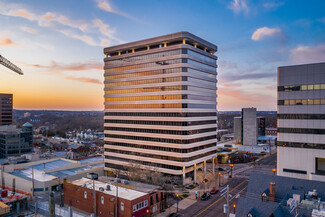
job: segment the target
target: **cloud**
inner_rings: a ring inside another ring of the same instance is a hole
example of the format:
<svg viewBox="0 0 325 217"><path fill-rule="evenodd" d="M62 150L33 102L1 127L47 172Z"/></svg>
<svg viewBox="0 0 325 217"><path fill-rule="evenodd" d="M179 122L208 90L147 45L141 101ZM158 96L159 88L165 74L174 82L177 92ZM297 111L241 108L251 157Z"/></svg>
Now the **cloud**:
<svg viewBox="0 0 325 217"><path fill-rule="evenodd" d="M43 14L37 15L27 10L26 6L17 4L4 4L0 2L0 14L8 16L19 17L30 20L36 22L41 27L48 28L54 31L56 31L68 37L76 39L81 41L89 45L94 46L101 46L109 44L118 43L124 42L115 36L116 31L109 26L99 19L94 19L91 23L83 20L75 20L68 17L62 14L51 12L49 11ZM20 28L24 31L35 34L31 28L25 27ZM121 13L119 15L123 15L127 16L127 14ZM100 34L99 35L97 29L99 29ZM113 10L116 14L118 12Z"/></svg>
<svg viewBox="0 0 325 217"><path fill-rule="evenodd" d="M123 43L125 42L119 39L114 36L115 32L115 29L111 29L109 25L104 23L102 20L98 19L94 19L93 22L94 26L97 27L102 34L103 35L111 39L118 41L119 43ZM106 40L104 40L105 42L104 43L108 43L108 44L110 43ZM103 44L103 40L102 43Z"/></svg>
<svg viewBox="0 0 325 217"><path fill-rule="evenodd" d="M87 29L88 24L84 21L80 20L72 20L65 16L60 14L58 14L51 12L46 12L46 13L38 18L39 25L42 26L48 27L50 22L55 22L72 28L77 29L83 32Z"/></svg>
<svg viewBox="0 0 325 217"><path fill-rule="evenodd" d="M42 69L46 69L52 72L59 73L61 73L61 71L74 71L93 70L103 70L103 64L99 62L89 61L91 62L81 63L61 64L56 63L58 62L52 61L51 60L51 64L47 66L45 65L34 64L20 63L23 65L27 67L32 67Z"/></svg>
<svg viewBox="0 0 325 217"><path fill-rule="evenodd" d="M234 12L234 13L238 14L243 11L246 15L249 11L249 7L248 9L247 1L245 0L233 0L233 2L232 0L228 6L228 8Z"/></svg>
<svg viewBox="0 0 325 217"><path fill-rule="evenodd" d="M224 82L232 82L242 80L248 80L259 79L275 77L277 75L274 73L255 73L237 74L232 74L226 73L228 74L223 74L222 78L220 79Z"/></svg>
<svg viewBox="0 0 325 217"><path fill-rule="evenodd" d="M97 2L97 6L98 8L107 12L116 14L127 18L133 20L137 22L141 23L143 22L139 20L139 19L132 16L126 13L113 8L113 6L108 2L110 1L104 0L96 0Z"/></svg>
<svg viewBox="0 0 325 217"><path fill-rule="evenodd" d="M37 34L38 32L38 31L34 29L29 27L24 27L24 26L20 28L22 30L28 33L33 34Z"/></svg>
<svg viewBox="0 0 325 217"><path fill-rule="evenodd" d="M325 60L325 44L320 44L322 45L312 46L299 46L296 48L291 50L290 52L290 56L293 62L295 63L299 63L304 64L302 63L307 63L324 62Z"/></svg>
<svg viewBox="0 0 325 217"><path fill-rule="evenodd" d="M280 37L280 38L284 37L284 34L282 30L278 28L273 28L263 27L256 30L251 37L251 39L256 41L261 40L272 37Z"/></svg>
<svg viewBox="0 0 325 217"><path fill-rule="evenodd" d="M15 46L18 44L16 44L9 38L3 38L1 39L0 40L0 46Z"/></svg>
<svg viewBox="0 0 325 217"><path fill-rule="evenodd" d="M83 77L74 77L68 76L66 77L65 78L65 79L70 80L82 82L89 83L98 84L102 85L104 83L100 81L101 80L91 78Z"/></svg>
<svg viewBox="0 0 325 217"><path fill-rule="evenodd" d="M281 6L285 4L285 2L271 2L273 1L269 2L263 3L263 7L269 10L276 9Z"/></svg>

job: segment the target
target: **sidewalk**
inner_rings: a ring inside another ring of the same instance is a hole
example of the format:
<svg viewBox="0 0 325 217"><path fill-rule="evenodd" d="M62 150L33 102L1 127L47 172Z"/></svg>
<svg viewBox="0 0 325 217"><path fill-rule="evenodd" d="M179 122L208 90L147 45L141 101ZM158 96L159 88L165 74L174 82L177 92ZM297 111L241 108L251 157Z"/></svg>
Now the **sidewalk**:
<svg viewBox="0 0 325 217"><path fill-rule="evenodd" d="M178 208L179 213L180 211L186 209L198 201L195 199L195 195L191 195L186 198L178 202ZM160 213L155 216L157 217L167 217L172 213L176 213L177 211L177 203L175 203L175 204L165 210L165 212Z"/></svg>

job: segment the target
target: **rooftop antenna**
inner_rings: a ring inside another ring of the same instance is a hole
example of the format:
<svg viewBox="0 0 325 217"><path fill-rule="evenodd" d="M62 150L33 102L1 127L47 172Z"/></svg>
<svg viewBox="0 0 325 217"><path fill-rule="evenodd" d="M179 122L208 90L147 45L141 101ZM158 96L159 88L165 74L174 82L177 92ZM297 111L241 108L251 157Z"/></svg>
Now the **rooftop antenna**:
<svg viewBox="0 0 325 217"><path fill-rule="evenodd" d="M23 73L21 69L17 66L1 55L0 56L0 64L13 71L21 75L23 75Z"/></svg>

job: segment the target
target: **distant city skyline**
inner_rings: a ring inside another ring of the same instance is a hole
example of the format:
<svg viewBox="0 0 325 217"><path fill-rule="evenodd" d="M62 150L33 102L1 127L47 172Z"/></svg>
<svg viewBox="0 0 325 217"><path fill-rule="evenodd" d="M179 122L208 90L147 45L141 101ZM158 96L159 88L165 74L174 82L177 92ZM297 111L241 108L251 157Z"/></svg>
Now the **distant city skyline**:
<svg viewBox="0 0 325 217"><path fill-rule="evenodd" d="M254 0L216 0L198 1L191 0L169 1L129 1L103 0L71 1L51 1L31 0L25 2L4 0L0 2L0 54L19 66L25 72L22 77L0 65L0 93L13 93L14 109L53 110L104 110L103 84L104 74L102 61L104 57L103 48L105 47L181 31L188 31L218 45L218 110L238 111L243 107L256 107L260 110L276 110L276 71L278 66L320 62L325 62L325 17L323 10L325 2L320 0L308 4L304 1Z"/></svg>

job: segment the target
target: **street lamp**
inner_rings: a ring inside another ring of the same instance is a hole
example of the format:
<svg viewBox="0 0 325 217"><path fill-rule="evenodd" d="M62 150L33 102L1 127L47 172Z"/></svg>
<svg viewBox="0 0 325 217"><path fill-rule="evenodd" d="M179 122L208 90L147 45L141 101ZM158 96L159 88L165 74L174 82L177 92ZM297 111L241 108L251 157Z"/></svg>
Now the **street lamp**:
<svg viewBox="0 0 325 217"><path fill-rule="evenodd" d="M221 186L220 182L221 178L221 172L218 173L219 177L219 186Z"/></svg>
<svg viewBox="0 0 325 217"><path fill-rule="evenodd" d="M230 178L232 178L232 169L234 165L232 164L230 164L230 172L231 170Z"/></svg>
<svg viewBox="0 0 325 217"><path fill-rule="evenodd" d="M275 169L277 168L273 168L272 171L275 176L277 170Z"/></svg>
<svg viewBox="0 0 325 217"><path fill-rule="evenodd" d="M179 194L176 194L177 200L177 214L178 212L178 204L179 198Z"/></svg>
<svg viewBox="0 0 325 217"><path fill-rule="evenodd" d="M233 204L234 211L234 215L236 212L236 204Z"/></svg>

